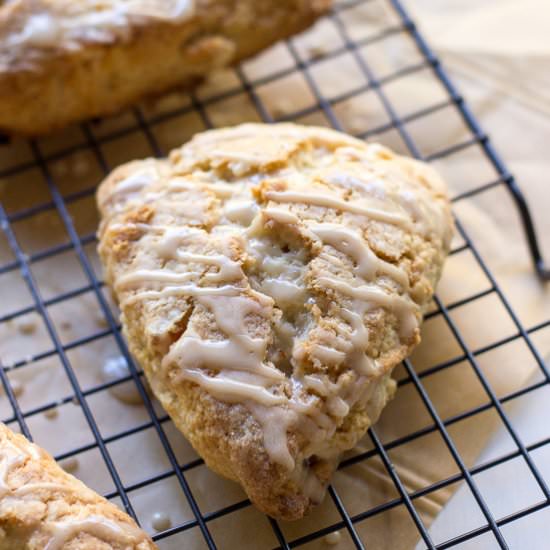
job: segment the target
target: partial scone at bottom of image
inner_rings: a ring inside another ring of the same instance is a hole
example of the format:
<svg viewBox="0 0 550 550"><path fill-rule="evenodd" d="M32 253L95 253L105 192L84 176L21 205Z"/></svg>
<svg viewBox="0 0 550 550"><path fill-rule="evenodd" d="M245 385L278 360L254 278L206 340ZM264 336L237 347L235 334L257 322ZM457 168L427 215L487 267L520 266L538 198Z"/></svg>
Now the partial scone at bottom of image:
<svg viewBox="0 0 550 550"><path fill-rule="evenodd" d="M253 503L271 517L289 520L300 518L321 501L342 453L352 448L376 420L396 389L390 372L419 343L422 314L432 297L449 249L453 226L446 186L428 165L396 155L380 145L369 144L329 129L288 124L245 124L237 127L203 132L162 160L153 159L131 162L116 169L99 187L97 198L102 217L99 249L107 280L120 306L124 333L158 400L211 469L241 484Z"/></svg>
<svg viewBox="0 0 550 550"><path fill-rule="evenodd" d="M188 88L216 69L232 65L257 53L275 42L304 30L330 8L331 0L8 0L0 3L0 131L9 135L36 136L56 130L74 122L115 113L148 96L157 95L176 87Z"/></svg>
<svg viewBox="0 0 550 550"><path fill-rule="evenodd" d="M39 447L29 442L24 436L14 433L0 422L0 550L154 550L156 546L145 532L140 529L133 520L116 506L97 494L71 475L63 471L49 454Z"/></svg>

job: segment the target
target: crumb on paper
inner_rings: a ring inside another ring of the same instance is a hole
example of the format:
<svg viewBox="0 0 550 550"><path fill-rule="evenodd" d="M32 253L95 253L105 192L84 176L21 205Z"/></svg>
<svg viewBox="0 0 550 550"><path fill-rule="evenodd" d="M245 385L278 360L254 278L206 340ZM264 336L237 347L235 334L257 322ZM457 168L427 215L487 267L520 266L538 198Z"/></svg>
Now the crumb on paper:
<svg viewBox="0 0 550 550"><path fill-rule="evenodd" d="M24 390L24 385L18 380L13 380L9 379L9 385L14 396L17 398L23 394ZM0 385L0 393L5 393L3 385ZM4 366L4 370L8 367Z"/></svg>
<svg viewBox="0 0 550 550"><path fill-rule="evenodd" d="M20 334L26 335L30 335L35 332L37 328L37 322L33 319L26 319L20 320L17 324L17 329Z"/></svg>
<svg viewBox="0 0 550 550"><path fill-rule="evenodd" d="M101 377L104 383L111 383L116 382L132 376L127 360L123 356L119 355L118 356L107 358L104 363L101 369ZM144 402L137 384L134 380L131 379L122 383L113 385L109 387L109 392L120 401L128 405L144 406ZM146 392L151 396L151 391L145 379L141 382Z"/></svg>
<svg viewBox="0 0 550 550"><path fill-rule="evenodd" d="M326 535L324 538L325 543L329 545L334 545L338 544L341 540L341 535L340 531L335 531Z"/></svg>
<svg viewBox="0 0 550 550"><path fill-rule="evenodd" d="M16 398L22 395L24 391L24 385L18 380L12 380L14 381L10 381L12 391Z"/></svg>
<svg viewBox="0 0 550 550"><path fill-rule="evenodd" d="M100 328L108 328L109 324L107 320L104 316L100 315L98 315L95 319L96 325Z"/></svg>
<svg viewBox="0 0 550 550"><path fill-rule="evenodd" d="M357 104L344 104L342 111L342 117L346 120L348 132L354 135L360 134L366 131L370 127L369 113L362 109L358 108Z"/></svg>
<svg viewBox="0 0 550 550"><path fill-rule="evenodd" d="M50 420L57 418L59 413L57 405L43 411L44 417Z"/></svg>
<svg viewBox="0 0 550 550"><path fill-rule="evenodd" d="M53 164L53 170L54 176L61 177L65 176L68 172L69 171L68 162L67 160L62 160Z"/></svg>
<svg viewBox="0 0 550 550"><path fill-rule="evenodd" d="M279 99L271 108L271 112L275 118L279 118L287 115L293 111L293 104L291 100L285 99Z"/></svg>
<svg viewBox="0 0 550 550"><path fill-rule="evenodd" d="M307 51L311 59L318 59L323 58L326 54L327 53L325 47L320 44L315 44L308 47Z"/></svg>
<svg viewBox="0 0 550 550"><path fill-rule="evenodd" d="M59 462L60 467L65 471L68 473L70 473L74 472L78 469L79 465L78 459L75 457L69 457L65 459L64 459Z"/></svg>
<svg viewBox="0 0 550 550"><path fill-rule="evenodd" d="M90 172L91 164L89 160L86 156L82 155L77 155L73 160L72 167L72 171L74 175L79 176L84 176Z"/></svg>
<svg viewBox="0 0 550 550"><path fill-rule="evenodd" d="M172 524L171 518L166 513L162 512L157 512L152 515L151 521L151 525L157 532L164 531L171 528Z"/></svg>

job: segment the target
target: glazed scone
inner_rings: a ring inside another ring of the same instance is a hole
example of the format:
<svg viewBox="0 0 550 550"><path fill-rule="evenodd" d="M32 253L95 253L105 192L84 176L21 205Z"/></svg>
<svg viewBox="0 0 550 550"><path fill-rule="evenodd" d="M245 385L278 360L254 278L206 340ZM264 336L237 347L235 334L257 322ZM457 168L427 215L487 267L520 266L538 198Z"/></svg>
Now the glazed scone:
<svg viewBox="0 0 550 550"><path fill-rule="evenodd" d="M452 219L445 185L429 166L329 129L284 124L276 125L246 124L238 127L204 132L163 160L147 159L120 166L99 187L97 200L102 217L99 250L107 277L122 310L122 324L132 352L143 367L154 393L182 432L214 471L241 483L250 498L261 510L276 518L298 519L320 500L342 452L353 447L375 420L396 389L390 372L419 343L422 312L432 297L452 236Z"/></svg>
<svg viewBox="0 0 550 550"><path fill-rule="evenodd" d="M175 87L191 85L216 68L228 66L252 55L275 42L305 29L330 7L331 0L81 0L10 0L0 3L0 131L10 134L39 135L62 127L72 122L113 113L146 96L158 94Z"/></svg>
<svg viewBox="0 0 550 550"><path fill-rule="evenodd" d="M147 534L139 528L133 520L114 505L87 487L81 482L61 469L50 455L39 447L31 443L22 435L14 433L0 422L0 550L153 550L157 548Z"/></svg>

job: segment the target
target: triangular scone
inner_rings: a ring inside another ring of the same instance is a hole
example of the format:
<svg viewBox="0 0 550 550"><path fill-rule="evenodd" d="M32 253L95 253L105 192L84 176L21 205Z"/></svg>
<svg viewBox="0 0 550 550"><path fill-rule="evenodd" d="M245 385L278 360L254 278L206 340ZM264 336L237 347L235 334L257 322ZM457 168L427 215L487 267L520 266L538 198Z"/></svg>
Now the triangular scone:
<svg viewBox="0 0 550 550"><path fill-rule="evenodd" d="M216 69L230 66L257 53L277 41L304 30L331 7L330 0L11 0L0 2L0 131L10 134L39 135L83 119L111 114L147 96L156 95L176 87L189 87Z"/></svg>
<svg viewBox="0 0 550 550"><path fill-rule="evenodd" d="M252 501L273 518L300 519L321 497L342 452L353 447L377 418L396 388L390 372L418 343L422 312L433 294L451 240L452 222L445 185L428 166L328 129L287 124L272 125L250 124L203 133L170 154L168 160L145 159L118 167L99 188L98 201L102 216L99 250L107 276L122 311L122 322L131 350L144 369L153 391L174 421L213 470L241 483Z"/></svg>
<svg viewBox="0 0 550 550"><path fill-rule="evenodd" d="M54 550L153 550L157 548L148 535L138 527L134 521L116 506L97 494L75 478L61 469L50 455L21 435L15 434L0 422L0 550L41 549Z"/></svg>

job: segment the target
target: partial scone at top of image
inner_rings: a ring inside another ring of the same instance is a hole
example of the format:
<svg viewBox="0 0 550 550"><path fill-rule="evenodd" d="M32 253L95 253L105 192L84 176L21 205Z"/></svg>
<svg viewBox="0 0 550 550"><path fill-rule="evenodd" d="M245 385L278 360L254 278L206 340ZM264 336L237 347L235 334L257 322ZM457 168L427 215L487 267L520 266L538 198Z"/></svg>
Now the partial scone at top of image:
<svg viewBox="0 0 550 550"><path fill-rule="evenodd" d="M0 131L8 134L31 136L47 133L77 121L112 114L147 96L156 95L176 87L189 87L215 69L231 65L258 52L279 40L304 30L330 8L330 0L9 0L0 3Z"/></svg>
<svg viewBox="0 0 550 550"><path fill-rule="evenodd" d="M148 535L138 527L134 521L116 506L97 494L71 475L62 470L48 453L19 434L14 433L0 422L0 550L153 550L157 548Z"/></svg>
<svg viewBox="0 0 550 550"><path fill-rule="evenodd" d="M247 124L199 134L164 160L150 159L131 162L116 169L100 186L97 197L102 217L99 250L107 279L121 308L123 329L132 352L144 370L156 397L211 469L241 484L253 503L274 518L299 519L321 500L342 453L352 448L376 420L396 389L390 372L419 343L421 316L431 298L449 248L453 226L445 184L429 166L329 129L283 124L271 125Z"/></svg>

